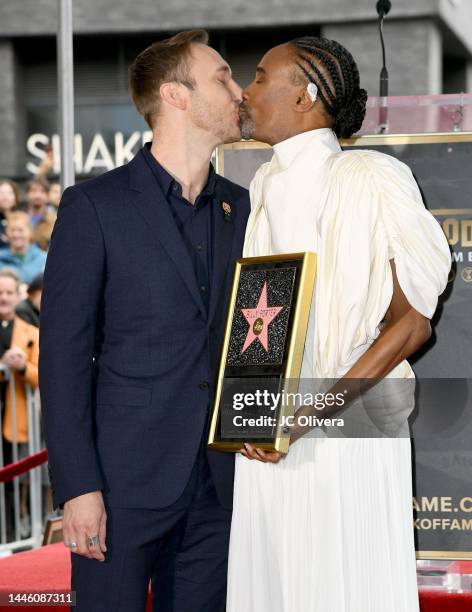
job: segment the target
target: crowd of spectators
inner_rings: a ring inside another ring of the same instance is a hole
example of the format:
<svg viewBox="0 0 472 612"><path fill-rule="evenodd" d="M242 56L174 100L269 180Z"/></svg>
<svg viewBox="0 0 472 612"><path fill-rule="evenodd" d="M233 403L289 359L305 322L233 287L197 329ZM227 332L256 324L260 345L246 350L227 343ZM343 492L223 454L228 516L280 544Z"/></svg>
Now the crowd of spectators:
<svg viewBox="0 0 472 612"><path fill-rule="evenodd" d="M13 458L13 444L17 445L18 458L28 455L28 425L26 395L26 385L35 390L38 383L39 323L43 272L61 195L60 185L56 182L49 183L46 178L52 164L52 158L48 153L36 177L32 178L22 191L17 183L7 178L0 178L0 392L2 443L0 455L0 466L9 464ZM29 535L29 528L27 479L23 478L21 496L21 538ZM7 488L7 505L11 507L11 486ZM13 426L12 413L14 409L16 426ZM7 530L12 533L12 523Z"/></svg>

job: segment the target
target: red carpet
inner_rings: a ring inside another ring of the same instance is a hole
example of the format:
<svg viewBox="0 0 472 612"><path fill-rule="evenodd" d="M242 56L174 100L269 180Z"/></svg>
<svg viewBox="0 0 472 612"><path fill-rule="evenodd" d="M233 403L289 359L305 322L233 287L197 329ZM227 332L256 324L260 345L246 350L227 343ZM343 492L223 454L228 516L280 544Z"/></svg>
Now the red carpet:
<svg viewBox="0 0 472 612"><path fill-rule="evenodd" d="M0 560L0 591L2 595L11 591L36 591L40 590L44 592L63 591L70 588L70 553L61 542L33 550L16 554ZM472 593L463 594L432 592L422 590L420 594L421 612L472 612ZM38 607L29 606L11 607L0 605L0 610L25 610L33 612L38 612ZM472 562L462 562L457 564L460 573L472 573ZM48 609L58 612L65 612L70 609L66 606L56 606ZM149 596L148 601L147 612L151 612L151 601Z"/></svg>
<svg viewBox="0 0 472 612"><path fill-rule="evenodd" d="M472 594L444 593L421 591L420 596L421 612L472 612Z"/></svg>
<svg viewBox="0 0 472 612"><path fill-rule="evenodd" d="M70 589L70 573L71 569L70 558L70 553L62 543L57 543L29 551L18 553L0 560L0 593L3 597L5 593L12 591L40 591L47 592L62 591ZM64 605L45 608L34 606L18 606L13 607L0 605L0 610L4 611L22 610L32 612L37 612L42 609L48 609L55 612L69 612L69 607ZM149 596L148 601L147 612L151 612L151 600Z"/></svg>

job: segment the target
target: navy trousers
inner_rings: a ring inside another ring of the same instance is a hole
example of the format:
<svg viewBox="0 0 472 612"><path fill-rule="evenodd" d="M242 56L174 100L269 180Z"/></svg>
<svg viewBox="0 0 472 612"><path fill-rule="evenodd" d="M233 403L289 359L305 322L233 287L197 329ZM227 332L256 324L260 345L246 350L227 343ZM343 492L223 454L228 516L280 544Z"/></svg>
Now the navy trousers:
<svg viewBox="0 0 472 612"><path fill-rule="evenodd" d="M226 603L226 582L231 512L223 508L218 501L207 462L205 447L202 445L188 483L181 497L172 506L156 510L107 507L107 531L105 561L101 562L72 553L72 590L76 591L76 612L144 612L148 588L151 580L153 595L153 612L224 612Z"/></svg>

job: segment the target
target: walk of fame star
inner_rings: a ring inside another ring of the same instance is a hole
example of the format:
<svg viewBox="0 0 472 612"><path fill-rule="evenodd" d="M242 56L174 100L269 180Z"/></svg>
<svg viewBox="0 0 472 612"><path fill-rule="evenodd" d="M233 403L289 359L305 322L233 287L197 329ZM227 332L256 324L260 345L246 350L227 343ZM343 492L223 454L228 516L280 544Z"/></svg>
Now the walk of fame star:
<svg viewBox="0 0 472 612"><path fill-rule="evenodd" d="M242 355L256 339L260 342L266 352L269 352L268 343L268 327L271 321L283 310L283 306L277 306L269 307L267 304L267 280L263 286L257 306L253 308L240 309L242 313L249 325L249 329L241 353Z"/></svg>

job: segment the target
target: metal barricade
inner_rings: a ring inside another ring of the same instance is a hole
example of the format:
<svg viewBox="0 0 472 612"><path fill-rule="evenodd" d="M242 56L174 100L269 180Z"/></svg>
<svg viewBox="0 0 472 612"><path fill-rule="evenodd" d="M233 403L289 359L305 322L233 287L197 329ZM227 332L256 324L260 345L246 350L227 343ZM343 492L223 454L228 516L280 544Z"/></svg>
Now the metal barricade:
<svg viewBox="0 0 472 612"><path fill-rule="evenodd" d="M21 531L21 513L21 476L16 476L13 480L13 508L8 507L6 495L6 483L0 483L0 557L17 550L32 548L41 545L43 525L42 498L42 482L41 465L27 472L28 476L30 531L30 535L22 538ZM26 399L28 430L27 455L31 455L41 450L40 402L38 389L33 390L26 384ZM12 436L12 463L18 462L20 446L17 437L17 411L15 391L15 375L14 371L0 363L0 377L3 383L7 385L6 392L9 398ZM13 511L13 524L14 540L8 542L7 525L7 513ZM2 434L0 438L0 468L5 466L3 430L3 418L2 421Z"/></svg>

